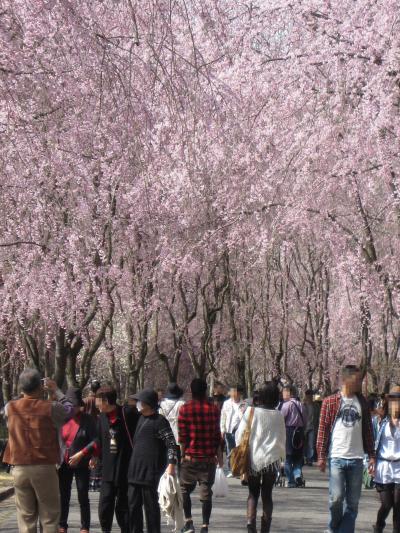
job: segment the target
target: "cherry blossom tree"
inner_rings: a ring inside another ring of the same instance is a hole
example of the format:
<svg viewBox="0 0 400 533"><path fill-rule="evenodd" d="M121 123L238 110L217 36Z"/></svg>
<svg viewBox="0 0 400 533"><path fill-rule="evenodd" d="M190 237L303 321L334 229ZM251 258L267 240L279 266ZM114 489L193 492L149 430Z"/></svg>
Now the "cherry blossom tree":
<svg viewBox="0 0 400 533"><path fill-rule="evenodd" d="M63 383L85 385L95 372L108 376L127 393L148 382L188 378L190 373L244 383L249 391L265 378L277 377L328 391L336 385L337 369L346 361L360 362L372 388L387 388L399 371L399 187L399 5L393 0L323 2L318 0L232 2L228 0L183 1L127 0L101 2L2 0L0 4L0 155L1 375L4 396L15 390L9 379L24 364L31 364Z"/></svg>

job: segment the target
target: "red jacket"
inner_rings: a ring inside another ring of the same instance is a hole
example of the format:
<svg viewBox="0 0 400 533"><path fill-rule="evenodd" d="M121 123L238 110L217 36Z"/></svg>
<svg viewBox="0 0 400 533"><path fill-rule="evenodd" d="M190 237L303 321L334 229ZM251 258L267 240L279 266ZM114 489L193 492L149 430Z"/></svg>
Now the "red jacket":
<svg viewBox="0 0 400 533"><path fill-rule="evenodd" d="M334 426L340 409L341 401L341 393L340 392L326 398L322 404L317 441L317 448L318 458L324 460L328 457L331 437ZM375 457L375 451L372 421L367 401L362 394L356 394L361 406L362 416L362 433L364 449L365 453L370 457Z"/></svg>

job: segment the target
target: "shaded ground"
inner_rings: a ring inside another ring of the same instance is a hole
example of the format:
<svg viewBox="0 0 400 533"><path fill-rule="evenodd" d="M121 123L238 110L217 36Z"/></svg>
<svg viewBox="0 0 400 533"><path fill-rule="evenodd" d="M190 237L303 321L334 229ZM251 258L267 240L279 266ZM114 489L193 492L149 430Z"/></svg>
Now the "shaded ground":
<svg viewBox="0 0 400 533"><path fill-rule="evenodd" d="M305 469L304 473L307 481L306 489L298 489L276 488L274 492L274 515L271 533L321 533L326 529L327 517L327 483L326 476L321 474L314 467ZM220 533L242 533L246 532L245 510L247 494L247 489L241 486L237 480L230 480L230 496L226 499L217 499L214 503L211 532ZM357 533L371 533L378 505L375 490L363 492L357 524ZM0 503L0 533L18 533L13 498L4 502ZM79 518L76 497L74 493L72 503L69 533L79 533ZM99 533L99 528L97 518L97 493L91 495L93 519L92 533ZM197 492L193 497L195 525L201 526L200 511ZM164 525L163 533L171 532L171 527ZM119 532L116 526L112 531Z"/></svg>

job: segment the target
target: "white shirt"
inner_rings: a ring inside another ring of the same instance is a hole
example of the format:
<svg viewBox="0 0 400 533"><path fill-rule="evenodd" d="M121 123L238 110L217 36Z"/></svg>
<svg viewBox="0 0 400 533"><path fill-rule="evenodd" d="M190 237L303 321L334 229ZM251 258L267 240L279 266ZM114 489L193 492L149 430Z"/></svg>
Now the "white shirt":
<svg viewBox="0 0 400 533"><path fill-rule="evenodd" d="M159 414L163 415L169 422L174 435L175 439L177 443L179 442L178 433L178 421L179 411L182 405L184 405L185 401L180 399L181 400L171 399L166 399L161 402L159 410Z"/></svg>
<svg viewBox="0 0 400 533"><path fill-rule="evenodd" d="M240 422L241 418L243 414L244 402L242 401L236 402L231 399L229 399L224 402L221 412L220 427L222 433L233 433L238 426Z"/></svg>
<svg viewBox="0 0 400 533"><path fill-rule="evenodd" d="M361 405L357 397L347 398L342 396L342 399L339 412L333 429L331 442L330 453L330 458L357 459L364 459L364 450L362 434L362 414Z"/></svg>
<svg viewBox="0 0 400 533"><path fill-rule="evenodd" d="M400 427L392 428L389 422L387 423L381 437L379 452L379 456L377 459L376 471L374 481L381 484L396 483L400 483ZM386 461L381 458L390 459ZM396 462L389 462L391 461L398 461Z"/></svg>
<svg viewBox="0 0 400 533"><path fill-rule="evenodd" d="M254 411L254 416L251 428L250 441L249 445L251 466L252 471L258 472L282 459L285 459L286 453L286 431L284 418L281 412L277 410L256 407ZM241 421L235 436L236 444L239 445L246 429L252 408L248 408L245 413Z"/></svg>

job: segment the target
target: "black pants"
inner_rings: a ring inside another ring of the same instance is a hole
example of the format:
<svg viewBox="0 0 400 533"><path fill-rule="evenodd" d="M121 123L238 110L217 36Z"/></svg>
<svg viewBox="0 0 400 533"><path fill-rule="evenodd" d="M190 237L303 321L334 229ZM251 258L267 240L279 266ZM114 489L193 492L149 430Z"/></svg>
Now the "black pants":
<svg viewBox="0 0 400 533"><path fill-rule="evenodd" d="M115 510L116 519L122 533L130 533L129 522L128 497L128 487L127 483L116 486L114 482L102 481L100 492L98 513L101 529L104 532L111 532L114 514Z"/></svg>
<svg viewBox="0 0 400 533"><path fill-rule="evenodd" d="M93 491L98 491L100 490L102 474L102 464L100 459L99 458L96 464L96 467L90 471L90 489Z"/></svg>
<svg viewBox="0 0 400 533"><path fill-rule="evenodd" d="M276 470L272 470L256 476L249 476L248 481L249 496L248 497L248 508L247 512L248 516L248 523L255 526L256 522L258 500L261 494L263 513L261 521L261 533L269 533L271 527L273 507L272 492L276 477Z"/></svg>
<svg viewBox="0 0 400 533"><path fill-rule="evenodd" d="M63 528L67 528L73 477L75 476L75 480L78 494L78 499L80 507L81 523L81 528L89 530L90 528L90 505L88 493L89 491L89 486L90 472L88 468L71 468L64 462L58 472L59 478L59 483L61 506L61 511L59 525Z"/></svg>
<svg viewBox="0 0 400 533"><path fill-rule="evenodd" d="M130 533L143 533L143 506L145 514L147 527L147 533L161 533L161 522L160 509L158 501L158 494L156 486L150 486L133 484L129 484L128 496L129 506L129 516L131 528Z"/></svg>
<svg viewBox="0 0 400 533"><path fill-rule="evenodd" d="M391 510L393 509L393 533L400 533L400 484L391 483L389 484L377 484L376 487L381 501L381 505L378 511L376 527L377 527L378 531L383 531L385 527L387 518Z"/></svg>

